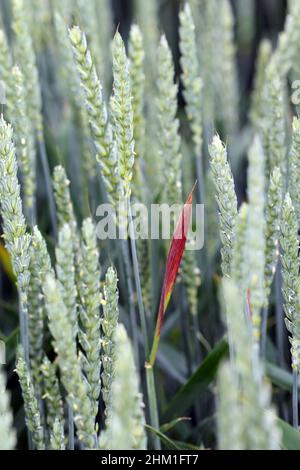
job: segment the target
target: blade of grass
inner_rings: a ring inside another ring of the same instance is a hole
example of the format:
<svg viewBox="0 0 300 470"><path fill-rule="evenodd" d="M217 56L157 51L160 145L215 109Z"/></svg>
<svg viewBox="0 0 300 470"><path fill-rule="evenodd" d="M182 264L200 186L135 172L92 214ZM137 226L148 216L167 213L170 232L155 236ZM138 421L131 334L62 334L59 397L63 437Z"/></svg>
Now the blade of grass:
<svg viewBox="0 0 300 470"><path fill-rule="evenodd" d="M189 421L192 419L189 417L181 417L176 419L175 419L170 422L165 424L160 427L160 431L164 433L166 433L171 430L175 427L180 423L184 421Z"/></svg>
<svg viewBox="0 0 300 470"><path fill-rule="evenodd" d="M168 450L180 450L180 448L174 441L169 438L163 433L157 429L153 428L152 426L146 425L146 430L147 430L153 434L165 445Z"/></svg>
<svg viewBox="0 0 300 470"><path fill-rule="evenodd" d="M165 419L171 416L173 413L180 414L184 413L187 409L195 403L201 393L206 390L208 386L212 383L216 376L219 365L222 360L228 353L228 345L226 340L222 339L208 355L202 363L187 381L179 390L164 411L163 415Z"/></svg>
<svg viewBox="0 0 300 470"><path fill-rule="evenodd" d="M277 423L281 429L282 435L281 447L286 450L300 450L300 432L296 430L290 425L282 419L278 418Z"/></svg>

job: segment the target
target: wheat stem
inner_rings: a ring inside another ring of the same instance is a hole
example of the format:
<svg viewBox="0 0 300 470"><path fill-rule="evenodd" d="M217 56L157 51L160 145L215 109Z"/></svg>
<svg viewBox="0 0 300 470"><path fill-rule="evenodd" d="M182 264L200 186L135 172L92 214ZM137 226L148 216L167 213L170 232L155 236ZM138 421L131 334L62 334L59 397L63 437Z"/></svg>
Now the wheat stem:
<svg viewBox="0 0 300 470"><path fill-rule="evenodd" d="M293 425L298 431L299 427L299 416L298 405L299 407L298 400L298 374L297 370L293 370L293 384L292 395L292 399L293 405L292 403L293 413Z"/></svg>

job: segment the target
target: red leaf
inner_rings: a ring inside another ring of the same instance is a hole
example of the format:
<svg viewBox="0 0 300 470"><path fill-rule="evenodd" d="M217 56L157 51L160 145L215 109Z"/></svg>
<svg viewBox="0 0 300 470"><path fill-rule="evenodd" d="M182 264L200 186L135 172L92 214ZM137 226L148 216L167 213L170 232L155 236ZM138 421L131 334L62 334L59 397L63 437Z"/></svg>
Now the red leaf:
<svg viewBox="0 0 300 470"><path fill-rule="evenodd" d="M153 366L155 361L158 346L164 317L165 313L171 297L176 279L184 251L191 219L193 195L194 190L197 183L196 182L182 210L176 227L174 233L168 254L164 279L161 295L159 308L156 327L153 344L150 357L150 365Z"/></svg>

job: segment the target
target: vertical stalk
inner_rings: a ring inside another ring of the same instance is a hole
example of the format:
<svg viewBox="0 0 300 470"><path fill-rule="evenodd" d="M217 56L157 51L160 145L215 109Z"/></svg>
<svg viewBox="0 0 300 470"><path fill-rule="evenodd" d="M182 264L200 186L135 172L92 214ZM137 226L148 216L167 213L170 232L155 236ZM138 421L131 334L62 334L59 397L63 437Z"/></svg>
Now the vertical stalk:
<svg viewBox="0 0 300 470"><path fill-rule="evenodd" d="M295 370L293 370L293 379L292 398L293 420L293 424L294 428L298 430L299 428L299 422L298 403L298 372Z"/></svg>
<svg viewBox="0 0 300 470"><path fill-rule="evenodd" d="M152 427L159 430L159 422L157 402L154 376L153 367L147 363L146 368L146 373L147 391L149 403L150 422ZM153 437L154 445L155 450L161 450L161 444L158 436Z"/></svg>
<svg viewBox="0 0 300 470"><path fill-rule="evenodd" d="M134 274L137 293L140 319L144 342L145 355L148 360L150 350L149 347L146 317L143 302L141 284L140 280L138 259L135 240L136 236L135 235L134 226L132 216L131 204L128 200L129 224L129 230L133 263ZM147 391L149 410L150 422L152 427L159 430L159 420L154 374L152 365L146 364L146 375ZM159 438L155 435L154 440L154 444L155 450L161 450L161 446Z"/></svg>
<svg viewBox="0 0 300 470"><path fill-rule="evenodd" d="M283 316L282 297L281 288L282 290L281 267L281 262L279 258L279 260L275 277L275 287L276 291L275 293L276 303L275 307L276 325L276 340L278 351L279 358L279 362L280 366L284 366L285 361L284 360L284 323Z"/></svg>
<svg viewBox="0 0 300 470"><path fill-rule="evenodd" d="M198 366L202 361L203 359L201 350L201 346L199 338L204 338L200 331L199 325L198 316L193 315L192 318L192 325L195 333L197 334L194 334L195 340L195 352L197 364ZM198 335L199 333L199 337Z"/></svg>
<svg viewBox="0 0 300 470"><path fill-rule="evenodd" d="M41 163L44 176L46 191L48 200L50 217L52 228L53 235L56 240L57 237L57 223L55 205L52 187L51 180L51 176L49 166L44 139L38 137L38 145Z"/></svg>
<svg viewBox="0 0 300 470"><path fill-rule="evenodd" d="M262 359L264 359L266 355L266 351L267 333L268 311L268 307L266 305L263 309L262 314L262 319L261 338L261 343L260 354Z"/></svg>
<svg viewBox="0 0 300 470"><path fill-rule="evenodd" d="M75 445L74 440L74 419L73 410L71 406L69 404L68 409L68 434L69 438L68 443L68 449L70 450L74 450Z"/></svg>
<svg viewBox="0 0 300 470"><path fill-rule="evenodd" d="M204 205L204 237L206 241L208 238L206 219L206 208L205 204L206 200L205 181L203 154L196 159L196 171L198 183L198 193L199 203ZM200 253L200 265L199 267L201 271L201 263L206 270L207 287L210 301L208 303L208 307L211 318L213 314L213 304L212 304L214 296L213 297L212 276L211 268L207 246L204 246ZM200 329L198 321L197 323L197 331L200 335Z"/></svg>
<svg viewBox="0 0 300 470"><path fill-rule="evenodd" d="M145 356L148 357L149 353L149 346L147 329L147 325L145 311L143 301L141 285L139 270L139 266L135 238L136 238L132 216L131 204L129 200L128 208L129 210L129 230L130 236L131 250L133 262L133 268L136 288L137 294L139 314L141 325L144 342Z"/></svg>
<svg viewBox="0 0 300 470"><path fill-rule="evenodd" d="M196 169L198 184L198 195L200 204L204 204L205 200L205 191L204 174L203 161L203 157L201 156L196 159Z"/></svg>
<svg viewBox="0 0 300 470"><path fill-rule="evenodd" d="M185 299L184 290L182 286L180 286L179 296L180 322L182 330L182 336L183 348L185 359L188 376L192 375L192 363L193 365L191 350L191 344L189 332L189 316L185 314L187 312ZM198 331L198 327L195 332L195 337Z"/></svg>
<svg viewBox="0 0 300 470"><path fill-rule="evenodd" d="M127 278L127 284L129 296L129 310L131 327L131 331L134 349L137 370L139 370L140 363L139 354L137 327L136 314L134 306L134 292L132 282L132 276L130 264L130 259L128 245L128 240L121 240L121 246L126 278Z"/></svg>
<svg viewBox="0 0 300 470"><path fill-rule="evenodd" d="M28 223L31 228L33 228L36 224L36 208L35 206L27 209L26 210Z"/></svg>

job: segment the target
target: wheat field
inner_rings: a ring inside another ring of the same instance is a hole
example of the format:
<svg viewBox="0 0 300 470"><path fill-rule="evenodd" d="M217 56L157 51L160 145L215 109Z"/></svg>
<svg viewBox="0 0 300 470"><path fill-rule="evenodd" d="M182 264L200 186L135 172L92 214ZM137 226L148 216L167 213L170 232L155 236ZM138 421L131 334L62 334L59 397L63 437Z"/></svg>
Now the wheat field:
<svg viewBox="0 0 300 470"><path fill-rule="evenodd" d="M208 450L299 450L300 295L299 256L300 194L300 3L296 1L214 0L61 0L0 0L0 213L1 217L0 272L0 450L130 450L196 451ZM152 235L167 224L166 212L174 206L178 207L166 238ZM151 217L157 207L162 211L162 218ZM138 209L151 218L136 219Z"/></svg>

